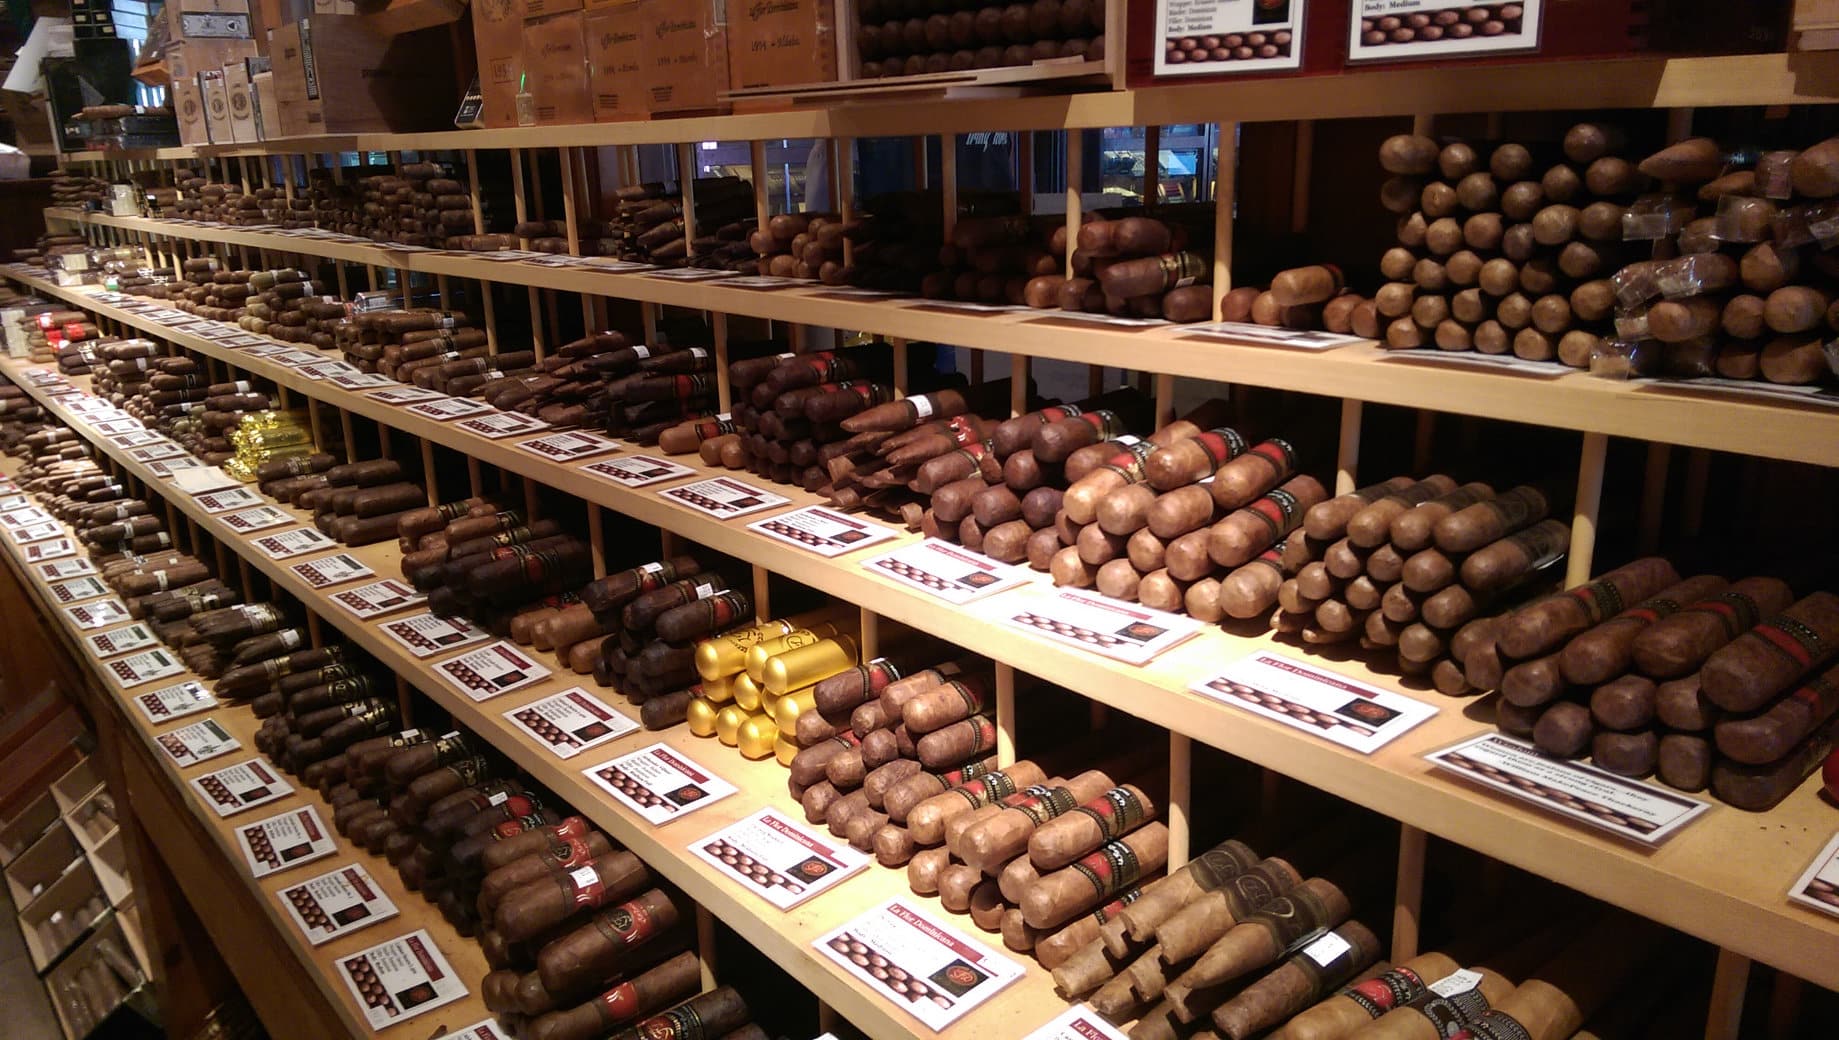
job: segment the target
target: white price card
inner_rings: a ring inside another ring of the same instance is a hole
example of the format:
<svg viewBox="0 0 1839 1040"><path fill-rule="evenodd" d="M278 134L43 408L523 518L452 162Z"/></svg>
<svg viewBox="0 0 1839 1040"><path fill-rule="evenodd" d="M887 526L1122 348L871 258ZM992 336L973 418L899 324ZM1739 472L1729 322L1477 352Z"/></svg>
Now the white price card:
<svg viewBox="0 0 1839 1040"><path fill-rule="evenodd" d="M559 758L566 759L640 729L639 725L581 687L571 688L506 712L504 716Z"/></svg>
<svg viewBox="0 0 1839 1040"><path fill-rule="evenodd" d="M1315 330L1297 330L1249 323L1218 322L1205 324L1181 326L1177 331L1184 338L1197 338L1227 342L1279 347L1309 351L1324 351L1370 342L1360 337Z"/></svg>
<svg viewBox="0 0 1839 1040"><path fill-rule="evenodd" d="M405 409L405 412L444 422L493 411L492 407L480 401L463 398L446 397L441 399L427 401L411 405Z"/></svg>
<svg viewBox="0 0 1839 1040"><path fill-rule="evenodd" d="M51 516L35 506L27 506L0 513L0 525L15 530L51 521Z"/></svg>
<svg viewBox="0 0 1839 1040"><path fill-rule="evenodd" d="M182 767L194 765L240 749L242 745L236 738L222 728L214 719L207 719L158 735L155 740L176 764Z"/></svg>
<svg viewBox="0 0 1839 1040"><path fill-rule="evenodd" d="M368 373L356 370L349 372L334 372L324 371L330 366L314 366L323 373L323 378L328 382L343 389L358 391L367 391L386 388L397 385L394 381L378 373Z"/></svg>
<svg viewBox="0 0 1839 1040"><path fill-rule="evenodd" d="M773 539L788 543L824 557L834 557L895 538L895 532L886 526L861 519L821 506L810 506L757 521L748 525L749 529L758 531Z"/></svg>
<svg viewBox="0 0 1839 1040"><path fill-rule="evenodd" d="M488 414L478 414L461 418L453 424L457 428L492 439L496 439L548 429L549 424L537 418L514 412L492 412Z"/></svg>
<svg viewBox="0 0 1839 1040"><path fill-rule="evenodd" d="M313 946L398 916L399 910L361 864L351 863L319 876L282 888L278 894L281 905Z"/></svg>
<svg viewBox="0 0 1839 1040"><path fill-rule="evenodd" d="M1022 1040L1127 1040L1127 1035L1114 1027L1087 1005L1083 1003L1067 1009L1050 1021L1026 1036Z"/></svg>
<svg viewBox="0 0 1839 1040"><path fill-rule="evenodd" d="M620 450L619 442L598 434L578 431L569 431L536 438L518 443L517 447L540 457L559 462L566 462Z"/></svg>
<svg viewBox="0 0 1839 1040"><path fill-rule="evenodd" d="M278 800L293 793L294 787L265 759L257 757L192 779L190 783L221 817L227 817L255 806Z"/></svg>
<svg viewBox="0 0 1839 1040"><path fill-rule="evenodd" d="M337 971L373 1030L379 1030L455 1001L467 995L465 985L425 930L419 930L337 960Z"/></svg>
<svg viewBox="0 0 1839 1040"><path fill-rule="evenodd" d="M46 521L14 529L7 529L8 534L14 542L24 545L53 538L63 533L63 527L55 521L47 520Z"/></svg>
<svg viewBox="0 0 1839 1040"><path fill-rule="evenodd" d="M1710 808L1708 803L1680 795L1648 783L1628 779L1590 765L1550 758L1528 743L1497 733L1487 733L1424 755L1432 764L1471 782L1574 821L1581 822L1646 846L1659 845Z"/></svg>
<svg viewBox="0 0 1839 1040"><path fill-rule="evenodd" d="M1052 310L1039 313L1039 317L1029 319L1033 324L1054 324L1069 323L1079 325L1103 325L1126 329L1139 329L1168 326L1172 323L1162 317L1136 317L1098 312Z"/></svg>
<svg viewBox="0 0 1839 1040"><path fill-rule="evenodd" d="M424 658L483 641L490 635L461 616L445 617L428 612L384 623L381 627L385 633L407 648L415 657Z"/></svg>
<svg viewBox="0 0 1839 1040"><path fill-rule="evenodd" d="M63 608L63 613L80 629L87 630L98 629L117 622L128 620L130 616L124 604L119 599L109 598L96 600Z"/></svg>
<svg viewBox="0 0 1839 1040"><path fill-rule="evenodd" d="M1791 901L1834 917L1839 917L1839 835L1835 835L1814 859L1788 892Z"/></svg>
<svg viewBox="0 0 1839 1040"><path fill-rule="evenodd" d="M653 825L675 820L735 792L736 788L661 742L584 770L584 775Z"/></svg>
<svg viewBox="0 0 1839 1040"><path fill-rule="evenodd" d="M1445 0L1365 0L1353 6L1348 26L1348 62L1371 62L1408 59L1431 60L1532 50L1538 48L1544 0L1474 3Z"/></svg>
<svg viewBox="0 0 1839 1040"><path fill-rule="evenodd" d="M158 646L160 641L150 628L142 621L121 627L84 636L86 651L98 658L105 658Z"/></svg>
<svg viewBox="0 0 1839 1040"><path fill-rule="evenodd" d="M347 363L334 361L330 362L320 359L314 363L298 365L296 371L305 378L316 381L322 381L334 375L358 374L359 370ZM279 358L275 358L282 363L287 363Z"/></svg>
<svg viewBox="0 0 1839 1040"><path fill-rule="evenodd" d="M151 431L142 430L113 435L106 439L112 443L125 449L130 449L162 443L166 443L167 439L161 434Z"/></svg>
<svg viewBox="0 0 1839 1040"><path fill-rule="evenodd" d="M129 449L126 454L133 461L145 464L183 456L188 454L184 448L170 440L164 442Z"/></svg>
<svg viewBox="0 0 1839 1040"><path fill-rule="evenodd" d="M384 580L335 593L329 598L360 618L367 619L424 603L427 597L405 582L395 579Z"/></svg>
<svg viewBox="0 0 1839 1040"><path fill-rule="evenodd" d="M139 420L128 418L102 421L94 423L91 428L94 432L107 437L128 433L142 431L145 427ZM77 410L73 403L72 410Z"/></svg>
<svg viewBox="0 0 1839 1040"><path fill-rule="evenodd" d="M867 866L869 857L848 846L826 841L778 810L768 808L697 841L691 848L695 854L781 910L787 910L830 889Z"/></svg>
<svg viewBox="0 0 1839 1040"><path fill-rule="evenodd" d="M243 509L262 504L261 497L245 488L238 487L196 495L193 500L206 512L214 514Z"/></svg>
<svg viewBox="0 0 1839 1040"><path fill-rule="evenodd" d="M31 505L31 501L24 493L10 492L0 496L0 512L8 512Z"/></svg>
<svg viewBox="0 0 1839 1040"><path fill-rule="evenodd" d="M1021 965L917 908L917 902L896 898L860 916L815 941L815 948L890 1002L905 1010L933 1031L942 1031L1025 973Z"/></svg>
<svg viewBox="0 0 1839 1040"><path fill-rule="evenodd" d="M335 540L314 528L301 528L253 538L250 542L272 559L283 559L334 547L338 544Z"/></svg>
<svg viewBox="0 0 1839 1040"><path fill-rule="evenodd" d="M1538 379L1559 379L1576 371L1556 362L1528 360L1512 355L1493 355L1470 352L1454 352L1435 350L1387 351L1380 360L1387 362L1449 367L1474 368L1506 372Z"/></svg>
<svg viewBox="0 0 1839 1040"><path fill-rule="evenodd" d="M961 605L1029 582L1026 572L1017 567L1003 564L939 539L929 538L861 562L863 567L873 573L899 581L953 605Z"/></svg>
<svg viewBox="0 0 1839 1040"><path fill-rule="evenodd" d="M38 574L47 581L59 581L69 578L86 575L93 575L97 573L95 566L89 559L81 557L66 559L60 559L38 564L36 568Z"/></svg>
<svg viewBox="0 0 1839 1040"><path fill-rule="evenodd" d="M511 1032L494 1020L488 1019L462 1028L448 1035L446 1040L511 1040Z"/></svg>
<svg viewBox="0 0 1839 1040"><path fill-rule="evenodd" d="M148 464L148 470L157 477L166 478L176 478L176 474L182 471L204 468L204 464L199 460L190 456L178 456L172 458L155 461Z"/></svg>
<svg viewBox="0 0 1839 1040"><path fill-rule="evenodd" d="M236 838L253 877L258 878L332 855L338 847L314 807L308 806L236 828Z"/></svg>
<svg viewBox="0 0 1839 1040"><path fill-rule="evenodd" d="M551 674L551 670L540 664L509 641L500 641L434 665L435 670L454 686L474 701L480 701L539 682Z"/></svg>
<svg viewBox="0 0 1839 1040"><path fill-rule="evenodd" d="M172 478L175 486L190 495L195 496L229 488L240 487L240 482L216 466L201 466L174 473Z"/></svg>
<svg viewBox="0 0 1839 1040"><path fill-rule="evenodd" d="M197 681L186 681L170 686L133 696L133 701L147 719L154 724L165 723L210 709L220 702Z"/></svg>
<svg viewBox="0 0 1839 1040"><path fill-rule="evenodd" d="M1408 696L1363 683L1278 654L1260 652L1238 661L1216 676L1190 684L1190 689L1201 695L1308 732L1368 755L1437 713L1438 708Z"/></svg>
<svg viewBox="0 0 1839 1040"><path fill-rule="evenodd" d="M24 546L22 551L27 562L61 559L73 556L77 553L77 547L72 539L66 537L50 540L43 540Z"/></svg>
<svg viewBox="0 0 1839 1040"><path fill-rule="evenodd" d="M1156 77L1251 74L1300 68L1307 1L1246 3L1239 0L1157 0L1149 47L1155 54L1153 73Z"/></svg>
<svg viewBox="0 0 1839 1040"><path fill-rule="evenodd" d="M738 517L786 504L791 500L783 496L728 477L718 477L661 490L660 496L708 515L723 519Z"/></svg>
<svg viewBox="0 0 1839 1040"><path fill-rule="evenodd" d="M59 603L73 603L109 594L110 589L98 576L90 574L51 583L46 587L52 599Z"/></svg>
<svg viewBox="0 0 1839 1040"><path fill-rule="evenodd" d="M639 488L695 475L696 470L678 463L653 456L641 454L594 462L583 467L583 471L608 479L624 487Z"/></svg>
<svg viewBox="0 0 1839 1040"><path fill-rule="evenodd" d="M678 268L649 271L646 276L676 281L701 281L737 277L737 272L705 268Z"/></svg>
<svg viewBox="0 0 1839 1040"><path fill-rule="evenodd" d="M376 572L348 553L339 553L333 555L291 565L290 570L299 576L315 589L321 589L360 578L373 576Z"/></svg>
<svg viewBox="0 0 1839 1040"><path fill-rule="evenodd" d="M371 400L393 405L407 405L444 398L446 395L432 390L410 386L400 386L371 395Z"/></svg>
<svg viewBox="0 0 1839 1040"><path fill-rule="evenodd" d="M1011 627L1133 665L1143 665L1199 632L1206 624L1191 617L1156 610L1082 590L1034 588L1016 596L1001 598L985 608L986 615Z"/></svg>
<svg viewBox="0 0 1839 1040"><path fill-rule="evenodd" d="M724 287L734 287L761 290L773 290L811 286L811 282L799 279L766 275L733 277L725 281Z"/></svg>
<svg viewBox="0 0 1839 1040"><path fill-rule="evenodd" d="M232 530L244 533L266 530L293 522L295 518L285 511L275 506L264 504L230 513L221 517L222 522Z"/></svg>

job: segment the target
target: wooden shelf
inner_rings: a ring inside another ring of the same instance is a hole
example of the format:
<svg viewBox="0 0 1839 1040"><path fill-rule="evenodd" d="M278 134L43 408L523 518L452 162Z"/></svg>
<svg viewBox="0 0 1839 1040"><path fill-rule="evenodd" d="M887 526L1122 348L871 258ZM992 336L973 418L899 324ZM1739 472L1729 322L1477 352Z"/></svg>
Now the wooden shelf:
<svg viewBox="0 0 1839 1040"><path fill-rule="evenodd" d="M1091 365L1133 368L1132 358L1154 357L1153 371L1175 376L1266 387L1830 466L1839 465L1839 408L1712 395L1680 383L1615 381L1553 366L1538 375L1439 363L1433 351L1390 352L1370 342L1319 352L1202 338L1177 326L1121 329L1060 317L1056 311L964 312L936 306L920 299L868 300L842 298L819 287L764 290L724 287L719 280L685 283L636 273L614 273L387 248L357 241L331 241L234 228L175 225L167 221L47 209L48 216L101 227L251 248L305 254L345 262L763 318ZM130 325L148 329L145 319L90 301L83 305ZM28 276L21 279L36 289L78 301L87 297Z"/></svg>
<svg viewBox="0 0 1839 1040"><path fill-rule="evenodd" d="M595 478L579 466L543 462L516 448L516 439L490 441L346 392L187 334L170 334L169 340L327 403L509 470L797 581L901 623L1361 805L1827 987L1839 987L1838 921L1787 904L1784 890L1839 823L1811 780L1772 813L1754 816L1719 804L1658 851L1628 846L1511 804L1432 772L1423 753L1493 729L1490 702L1447 698L1373 674L1358 661L1310 659L1319 665L1394 688L1439 707L1439 714L1369 759L1193 695L1186 686L1255 651L1274 648L1270 636L1242 637L1212 628L1145 668L1133 668L1008 632L864 570L849 555L831 561L802 553L745 530L666 503L650 490L630 491ZM371 629L328 607L335 624L429 692L545 781L568 780L565 797L581 791L580 782L505 728L495 714L523 697L506 697L483 709L461 700ZM680 843L634 827L622 812L596 802L590 793L575 803L671 876L698 868L652 857L681 855ZM776 959L793 943L730 897L712 907ZM679 729L669 739L752 787L754 766L730 766L716 744L696 741ZM354 550L381 574L393 573L397 551L392 547ZM178 505L232 546L241 543L178 495ZM813 988L833 1003L839 980L820 976ZM145 480L149 473L107 445L103 449ZM801 507L815 499L795 489L774 488ZM693 894L723 896L723 885L703 882ZM273 578L281 570L256 553L252 560ZM850 993L844 1009L875 1003ZM309 606L324 596L299 589ZM904 533L874 553L914 538Z"/></svg>
<svg viewBox="0 0 1839 1040"><path fill-rule="evenodd" d="M1036 130L1119 127L1219 121L1222 117L1246 122L1557 109L1788 105L1839 101L1839 54L1817 52L1701 57L1662 57L1534 62L1512 65L1465 65L1460 62L1402 68L1350 70L1330 75L1255 77L1233 82L1164 85L1141 89L1002 99L883 101L722 116L487 130L281 138L255 145L233 144L132 151L70 153L67 161L170 159L357 151L566 148L724 140L878 136L962 133L989 129Z"/></svg>

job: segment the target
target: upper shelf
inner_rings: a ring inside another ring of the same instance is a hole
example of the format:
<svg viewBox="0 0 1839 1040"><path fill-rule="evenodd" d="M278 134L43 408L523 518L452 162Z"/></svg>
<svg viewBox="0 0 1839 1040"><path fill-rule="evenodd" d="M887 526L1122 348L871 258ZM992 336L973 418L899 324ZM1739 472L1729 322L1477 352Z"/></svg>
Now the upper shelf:
<svg viewBox="0 0 1839 1040"><path fill-rule="evenodd" d="M1088 129L1233 120L1246 122L1553 109L1755 106L1821 103L1839 101L1839 52L1809 52L1707 57L1655 57L1490 65L1439 64L1316 75L1250 77L1239 81L1168 85L1129 90L995 99L879 101L734 115L488 130L366 134L273 139L259 144L228 144L118 152L70 152L67 160L155 159L358 151L551 148L790 138L891 136L943 134L995 129L1026 130Z"/></svg>
<svg viewBox="0 0 1839 1040"><path fill-rule="evenodd" d="M107 228L326 258L432 274L583 293L1073 362L1273 388L1839 467L1839 408L1711 393L1677 382L1608 380L1550 365L1527 370L1470 367L1435 351L1389 352L1370 342L1320 352L1200 337L1178 326L1122 328L1069 319L1057 311L963 311L916 299L866 299L842 297L821 287L757 290L623 273L397 249L351 240L333 240L52 209L47 216ZM60 291L40 279L33 282L40 291ZM110 315L135 325L134 317L118 312Z"/></svg>

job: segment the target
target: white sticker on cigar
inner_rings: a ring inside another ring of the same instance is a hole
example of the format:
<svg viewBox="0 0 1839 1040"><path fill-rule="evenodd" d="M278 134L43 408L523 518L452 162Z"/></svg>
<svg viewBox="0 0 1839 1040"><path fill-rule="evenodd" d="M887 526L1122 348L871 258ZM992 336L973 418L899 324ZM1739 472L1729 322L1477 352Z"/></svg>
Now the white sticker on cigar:
<svg viewBox="0 0 1839 1040"><path fill-rule="evenodd" d="M250 542L272 559L283 559L334 547L338 544L335 540L314 528L301 528L253 538Z"/></svg>
<svg viewBox="0 0 1839 1040"><path fill-rule="evenodd" d="M72 603L108 594L111 589L97 577L92 574L52 583L46 587L53 601L60 603Z"/></svg>
<svg viewBox="0 0 1839 1040"><path fill-rule="evenodd" d="M1306 0L1293 0L1283 3L1245 3L1240 0L1158 0L1149 47L1155 54L1153 72L1156 77L1258 73L1300 68L1306 7Z"/></svg>
<svg viewBox="0 0 1839 1040"><path fill-rule="evenodd" d="M137 622L129 625L84 636L86 651L96 658L105 658L158 646L160 641L145 623Z"/></svg>
<svg viewBox="0 0 1839 1040"><path fill-rule="evenodd" d="M351 863L322 875L282 888L277 894L282 906L311 944L317 946L336 938L395 917L400 911L360 863Z"/></svg>
<svg viewBox="0 0 1839 1040"><path fill-rule="evenodd" d="M735 787L663 743L658 743L582 771L590 780L653 825L673 821L735 792Z"/></svg>
<svg viewBox="0 0 1839 1040"><path fill-rule="evenodd" d="M453 425L457 428L492 439L498 439L547 429L549 424L537 418L514 412L496 412L487 409L491 414L480 414L462 418Z"/></svg>
<svg viewBox="0 0 1839 1040"><path fill-rule="evenodd" d="M815 941L815 949L934 1031L942 1031L1024 974L1023 966L916 907L915 903L897 898L858 917Z"/></svg>
<svg viewBox="0 0 1839 1040"><path fill-rule="evenodd" d="M77 555L77 547L72 539L65 537L52 540L43 540L23 547L22 552L27 562L33 562L60 559Z"/></svg>
<svg viewBox="0 0 1839 1040"><path fill-rule="evenodd" d="M282 509L271 505L264 504L230 513L221 517L221 521L232 530L242 533L247 533L269 529L294 522L294 517Z"/></svg>
<svg viewBox="0 0 1839 1040"><path fill-rule="evenodd" d="M257 757L192 779L190 784L221 817L227 817L255 806L278 800L293 793L295 789L267 760Z"/></svg>
<svg viewBox="0 0 1839 1040"><path fill-rule="evenodd" d="M245 488L238 487L194 496L194 501L208 513L219 513L248 508L262 503L261 497Z"/></svg>
<svg viewBox="0 0 1839 1040"><path fill-rule="evenodd" d="M639 729L639 724L617 711L581 687L571 688L506 712L504 716L559 758L568 759Z"/></svg>
<svg viewBox="0 0 1839 1040"><path fill-rule="evenodd" d="M1490 790L1643 845L1657 847L1709 809L1709 804L1650 784L1631 780L1587 764L1549 758L1530 744L1498 733L1487 733L1425 755L1426 760L1456 776Z"/></svg>
<svg viewBox="0 0 1839 1040"><path fill-rule="evenodd" d="M1181 326L1177 331L1184 338L1199 338L1234 343L1269 346L1308 351L1324 351L1371 342L1360 337L1317 330L1300 330L1238 322L1218 322Z"/></svg>
<svg viewBox="0 0 1839 1040"><path fill-rule="evenodd" d="M468 993L465 985L425 930L419 930L337 960L337 972L361 1009L369 1026L376 1031L460 999Z"/></svg>
<svg viewBox="0 0 1839 1040"><path fill-rule="evenodd" d="M393 405L407 405L439 399L447 396L433 390L409 386L399 386L394 388L370 395L370 400Z"/></svg>
<svg viewBox="0 0 1839 1040"><path fill-rule="evenodd" d="M489 639L489 633L475 626L463 616L444 617L428 612L384 623L381 627L385 633L403 645L416 657L425 658Z"/></svg>
<svg viewBox="0 0 1839 1040"><path fill-rule="evenodd" d="M77 628L85 630L98 629L117 622L128 620L130 616L128 610L119 599L110 598L97 600L63 608L64 613Z"/></svg>
<svg viewBox="0 0 1839 1040"><path fill-rule="evenodd" d="M89 559L79 557L71 559L62 559L39 564L36 569L40 576L48 581L59 581L73 577L96 574L97 570Z"/></svg>
<svg viewBox="0 0 1839 1040"><path fill-rule="evenodd" d="M917 589L949 604L962 605L1029 582L1027 573L1018 567L999 563L984 556L940 540L929 538L861 562L864 569Z"/></svg>
<svg viewBox="0 0 1839 1040"><path fill-rule="evenodd" d="M1483 976L1478 972L1465 969L1459 969L1430 986L1430 991L1441 997L1447 999L1472 990L1482 981Z"/></svg>
<svg viewBox="0 0 1839 1040"><path fill-rule="evenodd" d="M1789 891L1789 898L1793 902L1831 916L1839 917L1839 834L1825 846Z"/></svg>
<svg viewBox="0 0 1839 1040"><path fill-rule="evenodd" d="M157 736L156 741L175 763L182 767L194 765L240 749L243 745L212 719L207 719Z"/></svg>
<svg viewBox="0 0 1839 1040"><path fill-rule="evenodd" d="M509 641L500 641L435 665L435 671L472 700L481 701L540 682L551 674L551 670L540 664Z"/></svg>
<svg viewBox="0 0 1839 1040"><path fill-rule="evenodd" d="M215 707L220 702L197 681L187 681L159 689L134 695L133 702L151 723L162 724ZM172 661L172 656L166 650L157 650L141 656L160 655Z"/></svg>
<svg viewBox="0 0 1839 1040"><path fill-rule="evenodd" d="M348 553L340 553L292 565L289 569L317 590L376 574L373 570Z"/></svg>
<svg viewBox="0 0 1839 1040"><path fill-rule="evenodd" d="M893 539L897 533L888 527L820 506L810 506L779 514L748 525L749 529L824 557L830 558Z"/></svg>
<svg viewBox="0 0 1839 1040"><path fill-rule="evenodd" d="M516 446L520 449L552 461L565 462L621 450L618 442L598 434L579 431L570 431L519 442Z"/></svg>
<svg viewBox="0 0 1839 1040"><path fill-rule="evenodd" d="M721 519L735 518L786 504L791 500L783 496L728 477L718 477L662 490L658 494L665 499L687 506L699 512Z"/></svg>
<svg viewBox="0 0 1839 1040"><path fill-rule="evenodd" d="M1185 615L1178 615L1116 600L1085 590L1032 587L1014 596L1001 597L980 609L986 617L1037 636L1134 665L1143 665L1199 632L1206 623Z"/></svg>
<svg viewBox="0 0 1839 1040"><path fill-rule="evenodd" d="M1540 42L1543 0L1474 3L1443 0L1363 0L1351 10L1348 38L1348 61L1352 63L1410 59L1437 60L1472 55L1486 55L1535 50Z"/></svg>
<svg viewBox="0 0 1839 1040"><path fill-rule="evenodd" d="M314 807L308 806L236 828L236 837L252 876L259 878L332 855L336 850L336 843Z"/></svg>
<svg viewBox="0 0 1839 1040"><path fill-rule="evenodd" d="M409 406L404 411L438 421L445 422L493 411L492 407L480 401L463 398L446 397L436 400L429 400Z"/></svg>
<svg viewBox="0 0 1839 1040"><path fill-rule="evenodd" d="M807 901L867 867L869 857L851 847L828 841L776 810L768 808L693 843L692 852L782 911Z"/></svg>
<svg viewBox="0 0 1839 1040"><path fill-rule="evenodd" d="M583 471L608 479L624 487L633 488L644 487L695 475L697 471L675 462L653 456L641 454L594 462L583 467Z"/></svg>
<svg viewBox="0 0 1839 1040"><path fill-rule="evenodd" d="M1112 1026L1086 1004L1081 1004L1067 1009L1046 1024L1027 1035L1023 1040L1127 1040L1127 1035Z"/></svg>
<svg viewBox="0 0 1839 1040"><path fill-rule="evenodd" d="M1259 652L1239 661L1213 677L1193 683L1189 688L1199 695L1254 713L1368 755L1439 712L1433 705L1278 654Z"/></svg>
<svg viewBox="0 0 1839 1040"><path fill-rule="evenodd" d="M1302 949L1302 953L1321 967L1326 967L1351 949L1351 945L1341 936L1333 932L1328 932L1319 936Z"/></svg>
<svg viewBox="0 0 1839 1040"><path fill-rule="evenodd" d="M386 579L336 593L329 598L361 619L367 619L424 603L426 596L399 579Z"/></svg>
<svg viewBox="0 0 1839 1040"><path fill-rule="evenodd" d="M126 453L132 461L145 464L184 456L188 454L184 448L172 441L163 441L159 443L130 449Z"/></svg>

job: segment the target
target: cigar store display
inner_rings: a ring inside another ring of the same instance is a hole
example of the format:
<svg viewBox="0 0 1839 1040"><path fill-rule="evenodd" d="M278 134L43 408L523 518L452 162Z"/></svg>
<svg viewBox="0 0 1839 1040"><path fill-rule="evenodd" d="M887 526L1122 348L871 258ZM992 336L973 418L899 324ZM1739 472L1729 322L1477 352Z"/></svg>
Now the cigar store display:
<svg viewBox="0 0 1839 1040"><path fill-rule="evenodd" d="M13 206L0 249L0 868L24 954L0 962L9 1037L455 1037L470 1040L1730 1040L1831 1037L1839 1015L1839 42L1815 4L1105 0L589 0L584 4L69 5L21 11L0 140Z"/></svg>

